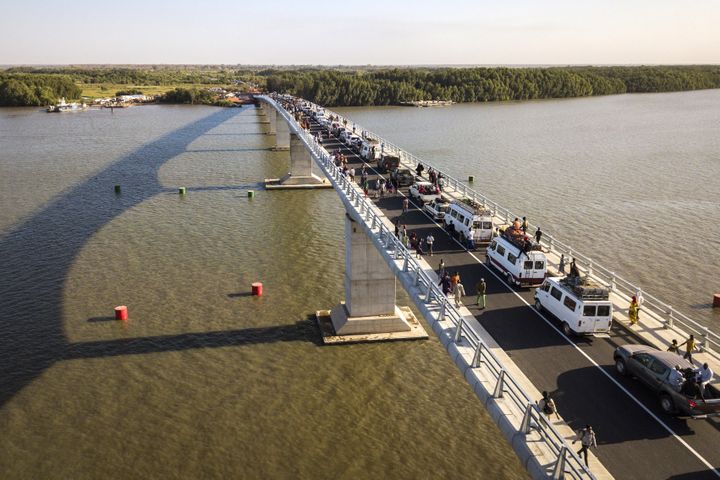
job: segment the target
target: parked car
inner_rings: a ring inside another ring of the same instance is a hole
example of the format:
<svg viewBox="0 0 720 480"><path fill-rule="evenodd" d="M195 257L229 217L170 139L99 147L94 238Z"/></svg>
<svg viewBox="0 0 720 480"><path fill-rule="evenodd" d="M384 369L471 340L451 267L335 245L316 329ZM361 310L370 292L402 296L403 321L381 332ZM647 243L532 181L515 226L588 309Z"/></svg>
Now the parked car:
<svg viewBox="0 0 720 480"><path fill-rule="evenodd" d="M391 177L398 182L398 186L408 186L412 184L415 180L415 176L413 171L408 168L401 167L399 168L395 168L391 173Z"/></svg>
<svg viewBox="0 0 720 480"><path fill-rule="evenodd" d="M448 209L449 205L448 201L441 197L437 199L423 205L423 209L435 220L442 221Z"/></svg>
<svg viewBox="0 0 720 480"><path fill-rule="evenodd" d="M441 194L439 188L430 182L420 181L412 184L409 189L409 197L420 203L420 205L431 202L440 198Z"/></svg>
<svg viewBox="0 0 720 480"><path fill-rule="evenodd" d="M720 399L713 387L707 388L708 392L705 399L693 398L678 390L676 385L671 382L670 375L676 365L685 371L695 371L694 365L673 352L661 351L653 347L637 344L629 344L618 347L615 351L614 356L616 371L621 375L635 377L658 395L660 406L665 413L680 415L696 418L720 415Z"/></svg>

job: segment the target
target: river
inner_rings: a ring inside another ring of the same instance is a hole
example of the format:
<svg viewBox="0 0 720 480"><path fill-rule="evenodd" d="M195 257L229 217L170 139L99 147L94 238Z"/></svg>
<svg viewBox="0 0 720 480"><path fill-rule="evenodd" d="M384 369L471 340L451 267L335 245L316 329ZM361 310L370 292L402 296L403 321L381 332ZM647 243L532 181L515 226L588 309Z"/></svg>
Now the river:
<svg viewBox="0 0 720 480"><path fill-rule="evenodd" d="M287 172L287 153L268 151L274 140L264 134L255 108L227 109L197 106L143 106L123 110L52 114L34 109L0 109L0 462L3 479L130 478L526 478L524 469L435 337L419 342L323 347L310 316L315 310L329 308L343 298L343 207L333 191L264 192L259 182ZM128 322L111 320L115 305L128 305ZM262 298L247 295L254 280L265 283ZM185 197L177 194L180 185L188 188ZM257 190L256 198L248 199L247 190ZM398 304L409 303L400 290Z"/></svg>
<svg viewBox="0 0 720 480"><path fill-rule="evenodd" d="M519 215L523 215L550 234L706 326L720 332L720 309L712 309L713 294L720 292L720 186L720 89L691 92L623 95L575 99L467 104L430 108L390 107L336 109L339 113L462 180L474 174L473 188Z"/></svg>

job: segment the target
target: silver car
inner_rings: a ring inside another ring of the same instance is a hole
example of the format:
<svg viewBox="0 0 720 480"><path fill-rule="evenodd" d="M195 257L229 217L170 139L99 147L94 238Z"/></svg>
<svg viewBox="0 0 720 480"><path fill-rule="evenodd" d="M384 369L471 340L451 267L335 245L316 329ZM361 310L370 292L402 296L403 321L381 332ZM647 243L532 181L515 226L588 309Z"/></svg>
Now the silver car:
<svg viewBox="0 0 720 480"><path fill-rule="evenodd" d="M694 398L676 390L669 379L671 371L678 364L682 370L695 369L694 365L677 354L672 352L662 351L650 346L637 344L629 344L618 347L614 354L615 366L618 373L625 376L633 376L646 385L658 395L662 410L669 414L677 414L697 418L720 414L720 398L707 398L715 395L713 389L706 395L706 399Z"/></svg>

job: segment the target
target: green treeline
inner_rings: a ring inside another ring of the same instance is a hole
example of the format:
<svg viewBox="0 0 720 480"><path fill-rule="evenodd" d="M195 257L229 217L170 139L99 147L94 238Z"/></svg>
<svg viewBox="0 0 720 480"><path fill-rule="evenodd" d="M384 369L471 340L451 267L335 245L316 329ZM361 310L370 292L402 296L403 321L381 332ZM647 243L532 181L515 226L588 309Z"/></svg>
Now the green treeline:
<svg viewBox="0 0 720 480"><path fill-rule="evenodd" d="M575 97L642 92L660 92L720 88L720 66L565 67L489 68L320 68L271 69L219 66L176 66L98 67L18 67L0 71L0 106L31 105L45 105L55 103L59 98L76 99L82 94L78 85L107 84L123 86L122 92L137 91L136 86L167 86L176 88L163 96L159 101L177 103L224 104L222 100L213 97L201 86L218 85L244 91L254 87L271 91L294 94L326 106L389 105L416 100L451 100L457 102L477 102Z"/></svg>
<svg viewBox="0 0 720 480"><path fill-rule="evenodd" d="M90 67L86 68L70 67L16 67L6 70L7 73L32 73L51 74L69 76L74 82L91 84L104 83L135 85L162 85L185 84L228 84L238 78L238 71L217 67L213 68L189 67L170 67L157 66L148 68L126 67Z"/></svg>
<svg viewBox="0 0 720 480"><path fill-rule="evenodd" d="M162 103L185 104L199 104L212 105L219 104L215 96L211 91L192 88L175 88L175 89L167 92L158 99Z"/></svg>
<svg viewBox="0 0 720 480"><path fill-rule="evenodd" d="M80 98L81 88L77 86L69 76L63 75L37 74L10 74L0 71L0 106L42 106L55 103L58 99L63 97L69 100Z"/></svg>
<svg viewBox="0 0 720 480"><path fill-rule="evenodd" d="M267 90L294 94L322 105L333 106L388 105L415 100L451 100L457 102L477 102L575 97L642 92L662 92L720 88L720 66L655 66L651 67L562 67L540 68L411 68L365 71L311 70L265 70L256 73L265 79Z"/></svg>

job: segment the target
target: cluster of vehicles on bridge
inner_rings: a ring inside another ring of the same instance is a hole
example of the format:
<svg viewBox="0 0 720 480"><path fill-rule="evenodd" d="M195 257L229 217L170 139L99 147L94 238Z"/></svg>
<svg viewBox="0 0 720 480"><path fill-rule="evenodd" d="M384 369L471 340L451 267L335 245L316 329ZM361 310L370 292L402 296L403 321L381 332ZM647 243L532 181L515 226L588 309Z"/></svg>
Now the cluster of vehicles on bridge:
<svg viewBox="0 0 720 480"><path fill-rule="evenodd" d="M534 294L535 308L540 312L550 313L556 320L565 335L601 335L609 333L612 325L613 305L609 298L610 289L576 273L561 277L548 276L547 259L540 245L522 230L518 221L509 226L495 224L491 211L469 199L451 200L443 194L439 187L403 167L399 156L386 152L379 141L366 135L358 135L345 125L327 118L323 110L309 108L305 113L311 116L328 132L369 163L376 165L378 171L391 173L401 186L410 186L408 195L431 217L468 248L475 248L480 245L486 245L486 263L504 276L508 284L518 287L537 287ZM669 414L698 418L720 414L720 395L709 385L704 398L699 398L678 385L673 372L679 370L684 372L684 378L692 378L695 366L675 353L661 351L645 345L624 345L616 348L614 355L616 371L623 376L631 376L638 379L658 395L662 410Z"/></svg>

